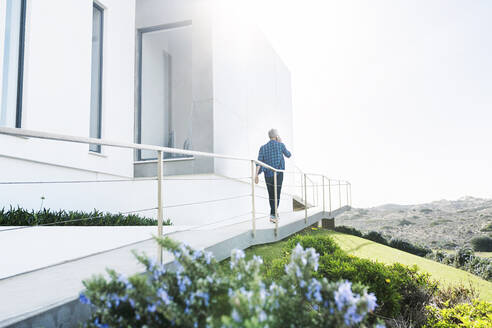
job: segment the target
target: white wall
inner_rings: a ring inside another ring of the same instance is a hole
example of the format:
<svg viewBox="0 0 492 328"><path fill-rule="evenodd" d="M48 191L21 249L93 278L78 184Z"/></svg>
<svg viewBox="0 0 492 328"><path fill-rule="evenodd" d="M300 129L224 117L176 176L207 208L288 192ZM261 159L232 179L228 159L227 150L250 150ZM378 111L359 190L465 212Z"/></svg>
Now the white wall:
<svg viewBox="0 0 492 328"><path fill-rule="evenodd" d="M5 39L5 30L6 8L6 1L1 1L0 4L0 45L2 46L2 50L3 50ZM0 67L0 89L1 91L2 90L3 80L2 76L3 74L3 68L4 67ZM4 51L0 51L0 65L4 66L3 65L4 59ZM1 96L2 98L2 93L0 90L0 98Z"/></svg>
<svg viewBox="0 0 492 328"><path fill-rule="evenodd" d="M247 157L257 158L259 148L268 141L267 131L272 128L277 128L288 149L293 153L293 138L290 72L259 29L247 20L241 11L233 6L224 6L222 2L218 1L214 11L213 26L214 80L214 148L217 153L221 153ZM240 170L244 174L250 174L249 166L239 163L232 165L218 159L215 164L216 172L227 175L232 175L234 171ZM286 160L287 169L292 169L292 165Z"/></svg>
<svg viewBox="0 0 492 328"><path fill-rule="evenodd" d="M81 136L89 136L92 20L92 0L67 1L63 0L29 0L28 4L27 15L22 128ZM112 140L133 141L134 69L134 44L135 0L102 0L98 3L105 7L104 34L103 92L102 137ZM0 156L8 156L75 168L125 176L133 176L133 151L103 147L103 157L89 154L88 146L4 136L0 136ZM15 167L10 167L7 171L0 172L0 181L11 174Z"/></svg>

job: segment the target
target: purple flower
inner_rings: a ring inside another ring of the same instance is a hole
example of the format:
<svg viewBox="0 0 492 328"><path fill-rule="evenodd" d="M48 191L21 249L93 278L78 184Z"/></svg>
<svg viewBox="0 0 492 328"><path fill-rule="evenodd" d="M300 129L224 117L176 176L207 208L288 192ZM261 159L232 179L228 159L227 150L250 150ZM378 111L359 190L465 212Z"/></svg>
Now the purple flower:
<svg viewBox="0 0 492 328"><path fill-rule="evenodd" d="M163 301L165 305L169 305L172 300L172 299L165 290L161 288L162 289L159 289L157 293L158 293L158 297Z"/></svg>
<svg viewBox="0 0 492 328"><path fill-rule="evenodd" d="M339 311L341 311L344 306L352 303L354 299L354 296L351 289L351 282L347 281L343 282L339 286L338 290L334 292L334 294L335 302Z"/></svg>
<svg viewBox="0 0 492 328"><path fill-rule="evenodd" d="M234 321L239 323L240 321L241 323L241 317L235 308L232 312L231 316Z"/></svg>
<svg viewBox="0 0 492 328"><path fill-rule="evenodd" d="M96 318L94 321L94 325L97 327L101 328L105 328L109 327L107 324L103 324L99 322L99 318Z"/></svg>
<svg viewBox="0 0 492 328"><path fill-rule="evenodd" d="M230 265L231 269L232 269L237 265L239 261L245 258L245 254L242 250L238 249L234 249L232 252L231 256L231 260Z"/></svg>
<svg viewBox="0 0 492 328"><path fill-rule="evenodd" d="M203 252L201 250L197 250L193 252L192 259L195 260L196 260L202 257L203 256Z"/></svg>
<svg viewBox="0 0 492 328"><path fill-rule="evenodd" d="M367 301L367 310L368 312L372 312L377 306L376 300L377 300L375 295L373 294L375 293L370 293L366 295Z"/></svg>
<svg viewBox="0 0 492 328"><path fill-rule="evenodd" d="M208 293L206 292L198 291L196 294L196 296L202 298L204 300L205 304L205 306L208 306L209 304L209 300L210 298Z"/></svg>
<svg viewBox="0 0 492 328"><path fill-rule="evenodd" d="M363 318L363 316L357 313L356 305L351 305L347 310L344 316L344 320L346 325L349 326L355 323L356 324L361 322Z"/></svg>
<svg viewBox="0 0 492 328"><path fill-rule="evenodd" d="M211 252L205 252L205 258L206 264L210 264L211 262L212 257L213 257Z"/></svg>
<svg viewBox="0 0 492 328"><path fill-rule="evenodd" d="M302 277L302 273L299 267L297 265L296 270L296 274L297 278L301 278Z"/></svg>
<svg viewBox="0 0 492 328"><path fill-rule="evenodd" d="M151 304L153 305L149 305L147 308L147 311L151 313L154 313L156 310L157 309L155 304Z"/></svg>
<svg viewBox="0 0 492 328"><path fill-rule="evenodd" d="M191 281L189 277L188 276L184 276L183 278L178 277L178 284L179 290L181 293L185 291L187 287L187 286L191 285Z"/></svg>
<svg viewBox="0 0 492 328"><path fill-rule="evenodd" d="M245 257L245 254L243 250L239 249L237 249L233 251L233 256L236 261L242 259L246 258Z"/></svg>
<svg viewBox="0 0 492 328"><path fill-rule="evenodd" d="M317 280L314 278L313 277L309 286L308 295L309 293L308 299L310 300L311 297L315 297L313 298L318 302L322 302L321 287L322 289L321 283Z"/></svg>
<svg viewBox="0 0 492 328"><path fill-rule="evenodd" d="M85 294L81 293L79 297L79 300L82 304L86 304L90 305L91 303L89 299L87 298Z"/></svg>
<svg viewBox="0 0 492 328"><path fill-rule="evenodd" d="M253 261L259 264L259 265L263 264L263 260L260 256L254 255L253 257Z"/></svg>
<svg viewBox="0 0 492 328"><path fill-rule="evenodd" d="M148 269L151 271L153 271L155 267L156 263L157 262L153 259L149 259L148 262Z"/></svg>

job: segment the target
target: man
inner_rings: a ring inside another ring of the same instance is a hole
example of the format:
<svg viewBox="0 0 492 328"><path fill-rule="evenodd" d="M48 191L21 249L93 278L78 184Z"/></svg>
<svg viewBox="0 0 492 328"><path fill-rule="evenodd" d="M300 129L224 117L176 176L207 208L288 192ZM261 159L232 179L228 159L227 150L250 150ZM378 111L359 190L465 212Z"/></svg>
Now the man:
<svg viewBox="0 0 492 328"><path fill-rule="evenodd" d="M270 141L261 147L259 153L258 160L276 169L284 170L285 168L284 154L287 158L291 158L291 153L287 150L280 137L276 129L271 129L268 134ZM275 210L274 178L274 171L263 167L257 164L255 180L257 184L259 180L258 175L264 172L265 176L266 184L269 196L269 201L271 210L270 213L270 221L274 223L277 221ZM283 172L277 172L277 208L278 208L283 179Z"/></svg>

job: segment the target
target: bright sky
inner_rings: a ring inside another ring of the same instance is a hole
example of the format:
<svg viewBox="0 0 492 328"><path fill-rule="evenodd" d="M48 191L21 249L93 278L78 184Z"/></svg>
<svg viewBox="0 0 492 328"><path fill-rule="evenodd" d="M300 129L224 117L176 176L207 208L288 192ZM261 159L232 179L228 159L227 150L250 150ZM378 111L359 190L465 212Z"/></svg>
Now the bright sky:
<svg viewBox="0 0 492 328"><path fill-rule="evenodd" d="M362 207L391 203L409 204L444 199L456 199L463 196L492 197L492 0L461 1L445 0L369 0L363 1L331 0L251 0L252 14L292 72L294 116L294 149L299 166L309 171L321 171L333 177L340 177L352 182L353 205Z"/></svg>

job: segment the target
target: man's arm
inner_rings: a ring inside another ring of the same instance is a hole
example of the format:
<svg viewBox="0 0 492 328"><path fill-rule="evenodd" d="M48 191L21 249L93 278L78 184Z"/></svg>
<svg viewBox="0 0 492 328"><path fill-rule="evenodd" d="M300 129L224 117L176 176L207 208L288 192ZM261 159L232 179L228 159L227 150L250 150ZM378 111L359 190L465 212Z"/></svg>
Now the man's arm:
<svg viewBox="0 0 492 328"><path fill-rule="evenodd" d="M256 167L255 183L257 183L259 182L259 178L258 175L262 173L260 172L263 172L263 167L257 164ZM258 160L259 161L263 162L264 158L263 149L262 146L259 151Z"/></svg>
<svg viewBox="0 0 492 328"><path fill-rule="evenodd" d="M285 144L282 143L282 153L288 158L292 157L291 156L291 153L288 151L285 145Z"/></svg>

